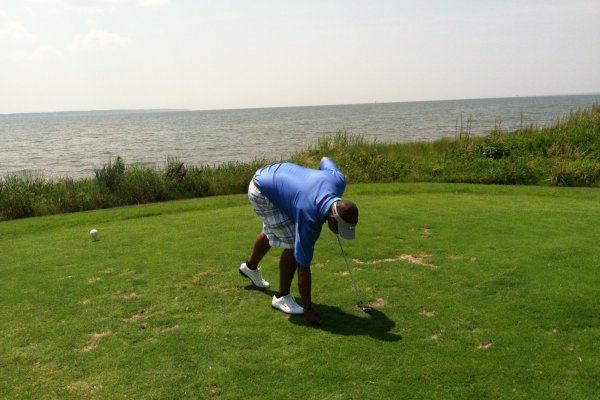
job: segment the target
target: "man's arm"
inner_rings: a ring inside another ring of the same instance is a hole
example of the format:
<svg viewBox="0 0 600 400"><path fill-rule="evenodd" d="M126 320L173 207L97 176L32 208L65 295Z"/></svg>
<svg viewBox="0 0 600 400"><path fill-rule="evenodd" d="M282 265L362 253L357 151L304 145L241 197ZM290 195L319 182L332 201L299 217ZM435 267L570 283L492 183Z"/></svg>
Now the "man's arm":
<svg viewBox="0 0 600 400"><path fill-rule="evenodd" d="M331 158L327 157L323 157L320 162L320 170L329 170L341 172L336 164Z"/></svg>
<svg viewBox="0 0 600 400"><path fill-rule="evenodd" d="M297 263L298 281L298 286L302 300L303 304L305 318L310 322L314 324L321 324L321 318L317 311L312 308L311 288L312 286L312 277L310 268L304 267Z"/></svg>

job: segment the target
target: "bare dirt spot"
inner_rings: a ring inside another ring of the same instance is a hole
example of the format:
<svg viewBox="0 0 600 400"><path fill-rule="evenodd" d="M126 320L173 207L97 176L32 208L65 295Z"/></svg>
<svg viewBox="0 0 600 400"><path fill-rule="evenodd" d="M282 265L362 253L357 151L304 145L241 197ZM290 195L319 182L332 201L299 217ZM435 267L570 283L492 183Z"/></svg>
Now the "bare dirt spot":
<svg viewBox="0 0 600 400"><path fill-rule="evenodd" d="M345 277L349 275L349 272L347 271L343 271L341 272L336 273L334 274L342 277Z"/></svg>
<svg viewBox="0 0 600 400"><path fill-rule="evenodd" d="M140 319L146 316L148 312L146 311L148 310L140 310L127 317L129 318L124 319L125 322L135 321Z"/></svg>
<svg viewBox="0 0 600 400"><path fill-rule="evenodd" d="M478 346L478 349L488 349L492 347L493 346L493 342L494 341L490 340L489 341L482 343Z"/></svg>
<svg viewBox="0 0 600 400"><path fill-rule="evenodd" d="M179 325L176 325L172 326L158 327L154 329L154 332L159 334L164 333L172 332L177 330L179 329Z"/></svg>
<svg viewBox="0 0 600 400"><path fill-rule="evenodd" d="M387 303L387 301L385 299L381 298L377 298L374 302L370 303L370 305L376 308L382 307L386 305Z"/></svg>
<svg viewBox="0 0 600 400"><path fill-rule="evenodd" d="M221 392L221 388L217 386L213 386L211 389L211 394L219 394Z"/></svg>
<svg viewBox="0 0 600 400"><path fill-rule="evenodd" d="M421 253L416 255L404 254L399 255L393 258L388 258L369 261L362 261L358 259L353 259L354 263L361 265L377 265L387 263L392 263L402 261L410 263L427 267L431 269L435 269L440 268L436 265L425 262L425 258L433 256L432 255L426 254Z"/></svg>
<svg viewBox="0 0 600 400"><path fill-rule="evenodd" d="M130 293L127 293L122 295L122 298L126 300L128 300L133 299L138 297L138 295L134 292Z"/></svg>
<svg viewBox="0 0 600 400"><path fill-rule="evenodd" d="M461 260L465 257L458 255L449 255L448 258L452 260Z"/></svg>
<svg viewBox="0 0 600 400"><path fill-rule="evenodd" d="M555 335L559 332L558 331L557 329L552 329L552 330L545 332L549 335Z"/></svg>
<svg viewBox="0 0 600 400"><path fill-rule="evenodd" d="M427 267L431 269L437 269L440 268L436 265L429 263L425 262L425 258L430 257L432 256L430 255L421 253L416 255L404 254L399 256L401 260L409 263L423 266Z"/></svg>
<svg viewBox="0 0 600 400"><path fill-rule="evenodd" d="M423 310L419 314L428 318L434 317L435 315L435 311L431 311Z"/></svg>
<svg viewBox="0 0 600 400"><path fill-rule="evenodd" d="M436 333L432 334L429 338L432 340L440 340L442 338L442 334L440 333Z"/></svg>
<svg viewBox="0 0 600 400"><path fill-rule="evenodd" d="M108 268L102 271L102 272L106 274L110 274L114 272L115 271L114 268Z"/></svg>
<svg viewBox="0 0 600 400"><path fill-rule="evenodd" d="M90 299L83 299L77 302L79 303L77 304L86 305L90 303Z"/></svg>
<svg viewBox="0 0 600 400"><path fill-rule="evenodd" d="M67 390L71 391L72 392L79 392L92 393L98 390L102 389L102 385L88 382L84 381L75 381L66 386Z"/></svg>
<svg viewBox="0 0 600 400"><path fill-rule="evenodd" d="M398 256L394 258L388 258L384 259L374 260L366 262L357 259L353 259L353 260L356 264L365 265L376 265L386 263L396 262L401 260L400 256Z"/></svg>
<svg viewBox="0 0 600 400"><path fill-rule="evenodd" d="M89 278L87 282L90 284L94 284L100 281L102 279L98 277L91 277L93 278Z"/></svg>
<svg viewBox="0 0 600 400"><path fill-rule="evenodd" d="M421 231L423 237L429 238L430 237L433 235L431 228L427 227L419 228L420 232Z"/></svg>
<svg viewBox="0 0 600 400"><path fill-rule="evenodd" d="M80 351L83 352L88 352L92 350L98 346L98 344L102 338L111 335L111 331L107 331L99 333L94 333L91 338L83 347Z"/></svg>
<svg viewBox="0 0 600 400"><path fill-rule="evenodd" d="M189 283L193 285L197 285L203 282L206 278L211 276L215 273L211 271L201 271L196 274L190 279Z"/></svg>

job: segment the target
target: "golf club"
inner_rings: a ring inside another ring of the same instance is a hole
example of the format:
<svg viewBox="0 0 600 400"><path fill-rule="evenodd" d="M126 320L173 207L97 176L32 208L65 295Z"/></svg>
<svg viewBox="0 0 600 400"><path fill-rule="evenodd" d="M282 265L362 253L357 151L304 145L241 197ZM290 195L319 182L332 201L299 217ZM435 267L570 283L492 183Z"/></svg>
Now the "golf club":
<svg viewBox="0 0 600 400"><path fill-rule="evenodd" d="M356 306L366 313L371 314L372 310L371 306L364 303L362 299L362 295L359 288L354 276L346 255L345 251L342 245L341 240L339 235L336 235L340 248L348 270L351 277L355 292L358 302Z"/></svg>

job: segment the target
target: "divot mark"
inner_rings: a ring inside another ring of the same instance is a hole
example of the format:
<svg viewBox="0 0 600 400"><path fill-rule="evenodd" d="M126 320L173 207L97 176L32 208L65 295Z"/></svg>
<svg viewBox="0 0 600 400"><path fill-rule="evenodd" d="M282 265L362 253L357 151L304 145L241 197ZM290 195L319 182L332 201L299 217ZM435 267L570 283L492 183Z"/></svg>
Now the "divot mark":
<svg viewBox="0 0 600 400"><path fill-rule="evenodd" d="M488 349L492 347L493 346L493 342L494 341L490 340L489 341L482 343L478 346L478 349Z"/></svg>
<svg viewBox="0 0 600 400"><path fill-rule="evenodd" d="M435 311L431 311L423 310L419 314L428 318L434 317L435 315Z"/></svg>
<svg viewBox="0 0 600 400"><path fill-rule="evenodd" d="M83 352L88 352L92 350L97 347L100 340L104 337L111 335L111 331L107 331L99 333L94 333L91 338L84 346L80 351Z"/></svg>
<svg viewBox="0 0 600 400"><path fill-rule="evenodd" d="M436 269L440 268L436 265L429 263L425 262L425 258L430 257L431 257L431 255L421 253L423 254L412 255L408 254L404 254L399 256L401 260L409 263L423 266L427 267L431 269Z"/></svg>
<svg viewBox="0 0 600 400"><path fill-rule="evenodd" d="M370 303L373 307L377 308L385 306L387 303L387 301L385 299L381 298L377 298L374 302Z"/></svg>
<svg viewBox="0 0 600 400"><path fill-rule="evenodd" d="M422 253L415 255L407 254L403 254L399 255L394 258L390 258L375 260L366 262L356 259L352 259L356 264L369 265L376 265L386 263L391 263L401 261L407 262L413 264L419 265L427 267L431 269L435 269L439 268L437 265L425 262L425 258L433 256L429 254Z"/></svg>
<svg viewBox="0 0 600 400"><path fill-rule="evenodd" d="M140 310L136 312L129 317L123 320L126 322L133 321L143 318L147 313L147 311L145 310Z"/></svg>

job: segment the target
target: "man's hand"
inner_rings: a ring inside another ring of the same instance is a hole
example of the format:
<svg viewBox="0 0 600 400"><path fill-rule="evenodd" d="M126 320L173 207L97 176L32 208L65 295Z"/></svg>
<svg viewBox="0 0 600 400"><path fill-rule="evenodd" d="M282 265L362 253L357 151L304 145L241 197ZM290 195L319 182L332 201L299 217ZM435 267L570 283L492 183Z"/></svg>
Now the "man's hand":
<svg viewBox="0 0 600 400"><path fill-rule="evenodd" d="M321 318L319 314L315 309L311 308L312 309L306 310L304 312L305 319L314 325L321 325Z"/></svg>

